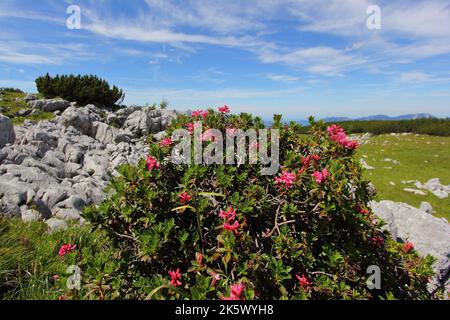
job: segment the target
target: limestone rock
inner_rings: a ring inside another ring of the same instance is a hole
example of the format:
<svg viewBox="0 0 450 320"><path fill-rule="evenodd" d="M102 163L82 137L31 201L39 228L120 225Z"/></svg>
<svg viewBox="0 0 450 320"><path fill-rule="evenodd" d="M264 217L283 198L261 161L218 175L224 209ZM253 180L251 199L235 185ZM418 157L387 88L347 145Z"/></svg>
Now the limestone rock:
<svg viewBox="0 0 450 320"><path fill-rule="evenodd" d="M430 255L435 257L438 261L433 265L436 275L430 283L430 290L433 291L438 287L443 285L448 280L450 269L450 224L444 219L437 218L419 209L403 203L396 203L392 201L382 201L380 202L372 202L371 206L375 214L381 218L387 223L386 227L390 232L394 238L403 242L409 241L413 243L416 250L423 256Z"/></svg>
<svg viewBox="0 0 450 320"><path fill-rule="evenodd" d="M0 148L2 148L7 144L13 144L16 138L13 124L9 118L0 114Z"/></svg>
<svg viewBox="0 0 450 320"><path fill-rule="evenodd" d="M45 112L48 112L63 111L70 106L70 102L66 100L58 98L53 99L30 100L28 103L32 109L39 109Z"/></svg>

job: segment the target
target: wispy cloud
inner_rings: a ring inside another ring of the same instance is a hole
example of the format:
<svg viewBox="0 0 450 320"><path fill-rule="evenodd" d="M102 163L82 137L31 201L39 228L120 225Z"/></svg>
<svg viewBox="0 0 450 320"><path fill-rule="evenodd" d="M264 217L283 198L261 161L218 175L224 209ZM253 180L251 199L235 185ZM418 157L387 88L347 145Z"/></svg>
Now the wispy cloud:
<svg viewBox="0 0 450 320"><path fill-rule="evenodd" d="M214 67L209 68L198 71L195 75L190 76L190 78L197 82L202 83L208 83L221 84L227 82L226 78L227 74L218 68Z"/></svg>
<svg viewBox="0 0 450 320"><path fill-rule="evenodd" d="M20 41L0 41L0 61L14 64L47 65L57 65L62 64L70 60L87 60L96 58L96 54L90 51L86 45L77 43L65 43L61 44L49 43L35 43Z"/></svg>
<svg viewBox="0 0 450 320"><path fill-rule="evenodd" d="M299 77L289 76L291 75L279 74L267 74L266 77L271 80L275 81L284 82L295 82L299 80Z"/></svg>
<svg viewBox="0 0 450 320"><path fill-rule="evenodd" d="M414 70L415 71L410 71L401 73L398 80L399 82L408 83L420 84L425 83L430 83L445 82L450 81L450 77L448 75L447 77L443 76L434 75L423 72L422 71Z"/></svg>
<svg viewBox="0 0 450 320"><path fill-rule="evenodd" d="M333 76L340 75L344 72L361 66L368 62L366 59L351 55L344 50L340 50L330 47L313 47L309 48L304 48L296 49L286 53L281 53L270 50L262 50L260 53L260 58L263 63L275 63L279 62L294 66L300 66L305 70L311 73L324 75L327 76Z"/></svg>

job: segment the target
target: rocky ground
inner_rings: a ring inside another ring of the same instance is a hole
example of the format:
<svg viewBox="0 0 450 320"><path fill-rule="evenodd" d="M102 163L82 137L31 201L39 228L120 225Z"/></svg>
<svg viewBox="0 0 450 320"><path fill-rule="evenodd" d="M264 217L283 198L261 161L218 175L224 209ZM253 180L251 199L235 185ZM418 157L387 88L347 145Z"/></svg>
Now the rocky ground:
<svg viewBox="0 0 450 320"><path fill-rule="evenodd" d="M169 122L179 115L174 111L164 110L155 110L150 108L130 107L113 112L102 110L92 105L78 107L73 103L59 99L51 100L29 100L30 109L39 109L55 112L54 120L33 123L27 120L22 126L13 126L7 117L0 116L0 212L4 215L12 217L20 217L24 220L44 220L52 230L66 227L66 221L70 220L83 221L79 214L86 205L98 203L105 197L104 191L109 179L117 173L116 168L122 163L136 163L148 153L144 139L150 133L159 133L166 129Z"/></svg>
<svg viewBox="0 0 450 320"><path fill-rule="evenodd" d="M29 114L36 110L55 113L54 119L34 123L27 121L21 126L13 126L9 118L0 115L0 213L10 217L21 217L24 221L43 220L48 224L50 231L67 228L67 221L74 220L83 223L80 213L84 206L101 202L105 195L104 190L110 178L117 174L116 168L122 163L135 163L147 154L147 149L144 139L151 132L162 136L170 121L178 116L178 112L166 110L157 110L150 108L130 107L114 111L106 111L91 105L78 107L73 103L59 99L45 100L37 100L35 96L28 95L25 99L30 107L21 114ZM405 204L390 201L372 202L373 211L387 223L387 228L398 241L411 241L421 255L431 254L438 259L435 268L437 275L430 284L430 291L440 286L449 286L450 260L450 226L446 219L437 218L432 215L434 209L427 203L423 203L420 209ZM404 183L415 185L416 190L426 189L440 196L444 196L450 192L449 188L434 180L422 185L419 181L409 181ZM363 135L360 142L366 144L371 135ZM369 165L363 160L363 165L370 169Z"/></svg>

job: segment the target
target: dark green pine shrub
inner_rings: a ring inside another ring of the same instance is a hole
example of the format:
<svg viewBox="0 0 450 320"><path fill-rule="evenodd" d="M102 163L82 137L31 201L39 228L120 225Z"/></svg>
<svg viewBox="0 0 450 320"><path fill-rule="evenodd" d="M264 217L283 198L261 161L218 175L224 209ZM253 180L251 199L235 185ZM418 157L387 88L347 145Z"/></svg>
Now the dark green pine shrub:
<svg viewBox="0 0 450 320"><path fill-rule="evenodd" d="M75 101L80 105L93 104L99 107L112 107L116 104L122 103L125 95L123 91L114 86L111 89L108 82L93 75L76 75L58 75L51 77L48 73L44 76L36 79L36 85L39 93L48 98L60 97L69 101Z"/></svg>
<svg viewBox="0 0 450 320"><path fill-rule="evenodd" d="M177 165L168 160L175 143L169 139L151 143L151 156L136 166L122 166L122 175L111 182L112 196L100 205L87 208L84 214L96 230L106 235L115 253L115 259L120 262L105 283L120 283L120 287L112 285L110 294L121 298L144 299L431 299L425 287L431 274L432 257L423 259L418 256L410 243L400 244L394 241L388 233L381 230L382 224L370 210L367 203L372 199L369 182L362 179L362 167L352 153L357 146L346 138L344 132L337 127L327 128L324 123L312 123L309 136L299 135L300 128L297 124L281 125L281 117L275 117L274 128L280 129L280 173L275 176L263 176L260 172L262 165ZM226 128L260 129L264 127L262 121L248 114L228 115L226 108L221 111L195 112L193 117L183 116L170 126L169 134L176 128L192 128L194 120L203 120L203 129L216 128L225 132ZM381 270L381 290L370 290L366 283L368 266L377 265ZM212 142L204 141L204 146Z"/></svg>
<svg viewBox="0 0 450 320"><path fill-rule="evenodd" d="M15 88L6 88L2 87L1 89L0 87L0 94L9 93L24 93L21 89Z"/></svg>

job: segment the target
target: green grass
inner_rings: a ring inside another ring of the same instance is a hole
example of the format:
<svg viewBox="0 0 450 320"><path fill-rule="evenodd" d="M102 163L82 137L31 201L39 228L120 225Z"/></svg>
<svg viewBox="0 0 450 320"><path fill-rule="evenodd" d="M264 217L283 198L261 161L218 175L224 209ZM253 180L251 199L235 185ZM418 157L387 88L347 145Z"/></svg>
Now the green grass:
<svg viewBox="0 0 450 320"><path fill-rule="evenodd" d="M0 98L4 99L0 103L0 108L5 110L0 113L10 118L14 125L18 125L22 124L25 120L38 121L45 120L49 120L54 117L53 113L49 112L38 111L37 113L24 117L17 117L16 113L22 109L30 108L24 100L21 100L25 97L25 93L13 92L7 92L0 93Z"/></svg>
<svg viewBox="0 0 450 320"><path fill-rule="evenodd" d="M100 250L100 236L87 227L73 226L67 230L51 234L47 234L47 226L41 222L25 223L19 220L7 220L0 217L0 299L34 299L39 300L56 299L67 292L64 285L67 278L66 270L69 265L77 264L77 255L79 260L80 250L86 251L86 255L96 256L92 250ZM78 247L77 252L63 259L57 255L60 246L65 243L76 243ZM53 275L58 275L61 279L54 279Z"/></svg>
<svg viewBox="0 0 450 320"><path fill-rule="evenodd" d="M400 183L404 180L418 180L423 183L427 182L430 178L440 178L442 184L446 185L450 184L450 137L442 137L419 135L412 134L412 135L401 136L382 135L372 137L369 143L364 145L358 150L358 158L365 158L366 163L376 169L365 171L365 177L373 182L378 192L378 200L391 200L399 202L404 202L419 208L421 201L427 201L432 205L435 211L435 216L442 217L450 220L450 198L440 199L428 191L426 196L412 194L402 190L405 188L416 188ZM401 165L396 165L392 163L382 161L387 158L399 161ZM395 183L394 187L391 182Z"/></svg>

